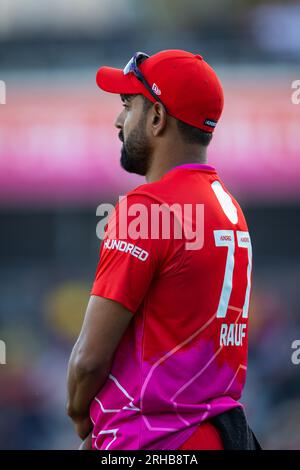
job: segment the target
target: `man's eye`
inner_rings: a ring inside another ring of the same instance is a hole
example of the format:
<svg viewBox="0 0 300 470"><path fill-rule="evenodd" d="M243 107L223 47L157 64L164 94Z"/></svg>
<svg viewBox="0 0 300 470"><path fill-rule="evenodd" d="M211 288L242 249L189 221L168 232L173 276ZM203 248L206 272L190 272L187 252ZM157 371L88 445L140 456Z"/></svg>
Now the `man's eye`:
<svg viewBox="0 0 300 470"><path fill-rule="evenodd" d="M121 105L126 109L129 109L129 106L126 104Z"/></svg>

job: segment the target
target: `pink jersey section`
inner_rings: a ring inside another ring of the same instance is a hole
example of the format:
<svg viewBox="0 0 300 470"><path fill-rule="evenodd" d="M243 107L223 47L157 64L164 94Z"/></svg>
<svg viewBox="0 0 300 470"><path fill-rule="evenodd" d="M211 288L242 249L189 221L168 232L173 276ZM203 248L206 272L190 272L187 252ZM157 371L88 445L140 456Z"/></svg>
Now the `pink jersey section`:
<svg viewBox="0 0 300 470"><path fill-rule="evenodd" d="M193 163L185 163L187 164L178 165L175 169L184 168L198 170L206 170L215 171L215 167L212 166L207 164Z"/></svg>
<svg viewBox="0 0 300 470"><path fill-rule="evenodd" d="M118 249L118 245L102 244L95 280L91 293L116 300L132 312L133 317L116 351L109 377L91 404L90 414L93 425L93 448L101 450L176 450L195 432L200 423L241 404L239 403L246 377L247 360L248 311L251 282L251 245L246 222L240 207L227 190L213 167L194 164L175 167L158 182L140 186L129 194L128 205L139 202L149 208L153 202L172 204L204 204L204 242L201 249L186 250L184 240L133 240L128 237L125 242L137 245L149 255L143 259ZM110 239L110 229L108 229L106 241Z"/></svg>

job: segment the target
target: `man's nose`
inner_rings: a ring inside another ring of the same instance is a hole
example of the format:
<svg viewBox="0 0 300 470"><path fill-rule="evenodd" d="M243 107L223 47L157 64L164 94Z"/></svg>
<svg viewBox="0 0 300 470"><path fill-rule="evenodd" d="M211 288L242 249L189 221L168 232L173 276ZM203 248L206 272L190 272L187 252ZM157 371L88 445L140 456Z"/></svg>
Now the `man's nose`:
<svg viewBox="0 0 300 470"><path fill-rule="evenodd" d="M115 121L115 124L114 124L116 128L121 129L123 128L124 122L124 109L117 117Z"/></svg>

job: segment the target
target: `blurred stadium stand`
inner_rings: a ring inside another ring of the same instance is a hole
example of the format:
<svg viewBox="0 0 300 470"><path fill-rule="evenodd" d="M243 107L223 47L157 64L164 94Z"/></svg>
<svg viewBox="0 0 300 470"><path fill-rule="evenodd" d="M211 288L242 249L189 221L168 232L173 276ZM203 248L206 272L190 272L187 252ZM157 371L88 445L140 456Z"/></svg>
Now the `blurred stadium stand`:
<svg viewBox="0 0 300 470"><path fill-rule="evenodd" d="M119 141L113 127L113 119L118 109L118 98L104 95L95 87L95 72L101 64L123 66L137 49L153 54L160 49L179 48L199 52L217 68L224 82L226 103L224 116L212 144L211 159L244 207L252 237L254 256L254 286L250 314L251 326L248 379L243 401L251 423L265 447L300 449L299 412L300 367L291 363L291 342L300 338L299 288L300 270L299 220L300 200L299 126L300 108L291 103L291 81L299 79L300 41L300 8L298 2L239 0L184 0L112 0L54 0L50 2L31 0L0 0L0 80L5 80L7 87L7 104L0 108L0 338L6 341L8 365L0 366L0 449L55 449L76 448L78 442L64 413L66 367L71 348L81 323L98 259L99 241L96 237L96 206L102 202L115 202L118 196L143 181L138 177L125 175L119 167Z"/></svg>

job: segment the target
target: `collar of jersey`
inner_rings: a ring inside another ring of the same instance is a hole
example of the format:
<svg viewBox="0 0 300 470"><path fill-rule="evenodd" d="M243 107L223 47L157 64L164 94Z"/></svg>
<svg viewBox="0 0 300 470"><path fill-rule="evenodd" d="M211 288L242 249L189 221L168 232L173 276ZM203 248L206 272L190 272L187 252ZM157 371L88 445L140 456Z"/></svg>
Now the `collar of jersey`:
<svg viewBox="0 0 300 470"><path fill-rule="evenodd" d="M207 164L195 163L187 163L185 164L181 164L176 166L172 168L167 172L166 172L164 176L168 175L171 172L175 170L185 169L205 171L209 171L216 172L216 171L215 167L212 166Z"/></svg>

